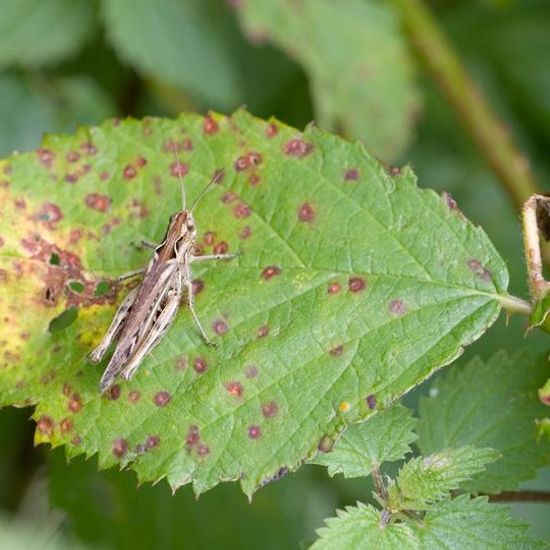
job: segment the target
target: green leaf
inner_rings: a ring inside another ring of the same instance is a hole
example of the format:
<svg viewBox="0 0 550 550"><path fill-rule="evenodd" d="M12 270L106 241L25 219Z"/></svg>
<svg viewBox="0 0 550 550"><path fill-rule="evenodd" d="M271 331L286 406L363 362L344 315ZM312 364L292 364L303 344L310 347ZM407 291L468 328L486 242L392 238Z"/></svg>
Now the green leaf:
<svg viewBox="0 0 550 550"><path fill-rule="evenodd" d="M510 516L508 508L497 504L488 504L486 496L472 499L467 495L461 495L453 499L447 499L439 503L427 513L422 522L416 525L416 531L419 535L422 548L437 549L454 549L459 550L467 548L500 549L510 548L517 549L526 549L549 548L545 542L532 536L528 532L529 525L522 521Z"/></svg>
<svg viewBox="0 0 550 550"><path fill-rule="evenodd" d="M358 503L357 507L347 507L345 512L338 511L338 517L326 520L328 527L321 528L317 532L320 538L311 546L313 550L329 549L350 550L366 549L403 550L431 549L460 550L467 548L492 550L508 548L521 549L547 548L545 542L528 534L528 524L509 516L508 508L488 503L485 497L470 499L468 495L461 495L454 499L447 499L440 502L421 519L409 519L396 521L370 506Z"/></svg>
<svg viewBox="0 0 550 550"><path fill-rule="evenodd" d="M0 5L0 66L14 65L35 66L55 63L76 55L89 36L95 25L95 13L94 2L87 0L49 0L45 2L41 0L3 0Z"/></svg>
<svg viewBox="0 0 550 550"><path fill-rule="evenodd" d="M329 0L307 0L297 3L290 0L248 0L237 7L244 28L252 40L269 40L281 48L302 65L309 75L317 122L325 129L342 131L348 137L362 139L373 152L384 159L396 159L410 138L414 114L418 106L417 96L412 80L410 60L393 11L383 2L377 1L349 0L343 7Z"/></svg>
<svg viewBox="0 0 550 550"><path fill-rule="evenodd" d="M356 507L346 507L345 511L337 510L337 516L326 520L327 526L316 530L320 538L311 546L311 550L332 550L336 548L340 550L378 549L382 550L418 548L420 543L418 536L408 523L400 523L394 522L386 524L383 513L371 506L358 502Z"/></svg>
<svg viewBox="0 0 550 550"><path fill-rule="evenodd" d="M347 478L370 476L371 471L379 466L384 462L401 460L411 450L409 445L416 439L416 435L413 431L416 423L411 411L400 405L395 405L377 414L366 422L348 427L334 444L330 451L331 440L327 438L320 450L311 462L328 467L328 472L331 477L338 473L342 473Z"/></svg>
<svg viewBox="0 0 550 550"><path fill-rule="evenodd" d="M484 470L485 465L498 459L500 453L490 448L477 449L472 446L466 446L455 449L447 449L424 457L420 456L410 460L400 469L396 482L389 487L389 495L388 506L390 510L420 510L429 508L434 502L443 498L452 490L459 488L463 482L469 479L476 474Z"/></svg>
<svg viewBox="0 0 550 550"><path fill-rule="evenodd" d="M267 106L280 98L280 90L289 86L297 75L297 68L276 50L266 47L259 48L250 46L240 32L236 21L229 9L224 3L217 0L188 0L181 2L170 0L133 0L130 11L126 0L104 0L103 5L103 14L108 36L117 53L141 73L180 88L189 93L193 100L209 108L229 110L246 103L249 108L258 111L265 110Z"/></svg>
<svg viewBox="0 0 550 550"><path fill-rule="evenodd" d="M312 127L303 134L276 121L263 122L240 110L231 117L183 115L176 120L152 119L107 122L99 128L81 128L75 136L49 136L36 152L14 156L0 163L0 198L7 207L0 223L1 310L5 312L0 325L0 404L36 404L37 442L67 445L68 456L99 453L99 466L132 465L142 481L166 477L174 488L192 481L198 493L224 480L239 479L247 494L311 457L326 436L333 437L344 427L385 408L440 367L452 361L494 321L506 296L507 268L485 235L434 192L418 189L410 168L391 175L358 144L351 144ZM193 267L197 311L216 347L205 346L185 306L161 344L148 356L133 381L115 386L109 396L99 395L98 382L104 365L92 366L85 357L104 335L115 308L128 290L115 282L114 276L146 265L150 254L131 245L144 239L160 243L170 215L180 207L180 187L171 142L176 139L190 205L219 168L225 168L225 177L195 209L200 243L205 252L225 250L239 253L234 261ZM59 332L48 332L50 321L71 307L79 308L77 320ZM85 284L85 292L73 293L66 283L77 280ZM97 287L109 281L109 292L98 295Z"/></svg>
<svg viewBox="0 0 550 550"><path fill-rule="evenodd" d="M464 486L475 492L497 492L516 489L520 481L533 478L537 469L550 461L550 442L543 439L537 441L536 420L546 417L549 410L538 401L538 389L548 376L548 363L546 355L535 360L525 351L521 351L509 358L505 352L496 353L488 362L476 359L462 366L457 366L435 381L430 391L431 397L422 399L420 404L419 437L418 444L424 454L435 452L447 447L457 447L470 444L479 447L487 446L497 450L503 455L499 461L488 466L486 471Z"/></svg>

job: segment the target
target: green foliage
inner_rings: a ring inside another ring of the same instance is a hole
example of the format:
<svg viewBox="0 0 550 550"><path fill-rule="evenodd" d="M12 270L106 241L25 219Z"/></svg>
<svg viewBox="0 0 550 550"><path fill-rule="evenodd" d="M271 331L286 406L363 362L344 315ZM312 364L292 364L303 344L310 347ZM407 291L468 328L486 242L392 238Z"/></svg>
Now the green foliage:
<svg viewBox="0 0 550 550"><path fill-rule="evenodd" d="M416 421L412 416L412 412L404 407L397 405L389 408L377 414L366 422L348 427L334 444L332 450L319 451L311 463L327 466L330 477L340 473L348 478L368 476L374 468L378 468L382 463L400 460L411 451L410 445L417 437L414 431ZM331 443L326 441L327 446Z"/></svg>
<svg viewBox="0 0 550 550"><path fill-rule="evenodd" d="M504 264L483 232L466 221L443 197L417 189L411 170L390 174L361 148L310 127L304 134L274 121L268 124L239 111L232 118L184 115L175 121L149 119L105 124L68 137L50 136L36 153L14 156L3 163L9 185L2 190L6 202L23 206L11 209L0 227L5 290L1 305L7 311L21 311L17 323L3 322L1 346L6 362L0 374L0 394L3 403L36 403L37 441L68 445L68 455L99 453L101 466L132 464L143 481L166 477L174 488L191 481L199 493L223 479L239 479L247 494L311 456L324 438L386 406L460 353L463 346L478 338L494 320L506 295L507 275ZM169 215L179 208L179 187L170 140L177 140L190 204L218 168L225 168L225 180L196 209L204 249L238 251L237 260L194 272L203 289L197 297L197 310L218 348L204 346L188 312L183 310L162 344L149 356L133 382L114 389L110 399L98 395L99 372L85 358L104 332L123 290L113 280L114 275L143 266L147 258L130 243L162 238ZM51 319L73 305L79 308L77 320L62 332L46 331ZM102 281L111 282L110 292L97 298L94 288ZM66 286L76 279L85 284L86 292L76 293ZM60 257L61 265L51 262L52 254ZM418 236L431 233L429 242Z"/></svg>
<svg viewBox="0 0 550 550"><path fill-rule="evenodd" d="M389 487L388 506L389 510L425 510L430 508L433 503L443 498L452 490L458 489L462 483L485 469L485 465L498 459L500 454L492 449L477 449L472 446L467 446L455 449L448 449L423 457L416 457L407 462L400 470L396 480Z"/></svg>
<svg viewBox="0 0 550 550"><path fill-rule="evenodd" d="M550 461L550 441L543 439L537 440L536 420L546 417L548 409L538 401L538 390L548 375L548 362L545 356L534 360L529 353L522 351L509 358L504 352L497 353L487 362L475 359L463 366L455 367L434 382L430 391L431 397L423 398L420 403L419 437L418 444L424 454L436 452L448 447L457 447L465 445L486 446L498 450L502 456L500 460L488 466L487 471L467 484L469 490L494 493L517 488L520 481L534 477L534 471Z"/></svg>
<svg viewBox="0 0 550 550"><path fill-rule="evenodd" d="M39 0L3 0L0 6L0 68L10 64L32 66L50 65L75 55L89 36L94 26L94 2L89 0L50 0L46 2Z"/></svg>
<svg viewBox="0 0 550 550"><path fill-rule="evenodd" d="M130 11L126 0L111 0L103 2L103 14L108 36L118 54L144 75L178 87L188 93L196 103L219 109L233 109L245 103L253 110L262 110L296 77L296 68L276 51L266 47L253 49L248 46L228 8L217 0L188 0L181 2L170 0L161 0L154 2L147 0L134 0Z"/></svg>
<svg viewBox="0 0 550 550"><path fill-rule="evenodd" d="M62 452L55 450L49 457L49 493L51 503L57 513L64 512L73 531L80 539L95 548L156 548L160 546L181 550L201 548L250 548L259 546L259 540L263 549L295 548L306 532L311 535L324 518L331 514L337 504L331 485L319 483L319 477L314 478L312 468L303 468L299 473L266 487L249 503L236 484L222 484L196 500L189 487L172 494L167 484L137 486L134 473L114 469L98 472L96 459L85 461L80 457L67 464Z"/></svg>
<svg viewBox="0 0 550 550"><path fill-rule="evenodd" d="M14 150L29 150L39 143L45 127L55 131L73 131L76 119L81 123L89 123L114 115L115 109L111 100L93 80L80 76L76 76L54 79L48 82L38 78L24 78L6 74L0 77L0 155L8 155Z"/></svg>
<svg viewBox="0 0 550 550"><path fill-rule="evenodd" d="M86 547L75 540L68 538L62 537L55 533L51 526L37 524L33 526L30 522L16 521L1 514L0 519L0 540L2 547L8 550L27 550L30 548L45 548L48 550L84 550Z"/></svg>
<svg viewBox="0 0 550 550"><path fill-rule="evenodd" d="M346 511L338 511L337 517L326 520L327 526L318 530L319 538L311 548L317 550L338 548L343 550L376 548L385 550L420 549L453 549L460 550L466 548L501 549L505 548L524 549L547 548L544 542L527 534L527 524L509 516L508 510L498 505L488 504L486 498L471 499L465 494L452 499L443 500L429 510L423 518L408 517L399 521L388 521L383 512L377 510L371 506L360 503L355 507L346 507Z"/></svg>
<svg viewBox="0 0 550 550"><path fill-rule="evenodd" d="M290 0L246 0L237 10L247 34L254 41L270 41L279 46L302 65L308 74L318 123L325 129L342 131L347 137L363 139L372 152L385 159L396 159L410 139L412 120L418 105L416 92L414 88L409 57L398 29L398 23L392 10L383 1L348 0L345 9L330 0L308 0L297 3Z"/></svg>

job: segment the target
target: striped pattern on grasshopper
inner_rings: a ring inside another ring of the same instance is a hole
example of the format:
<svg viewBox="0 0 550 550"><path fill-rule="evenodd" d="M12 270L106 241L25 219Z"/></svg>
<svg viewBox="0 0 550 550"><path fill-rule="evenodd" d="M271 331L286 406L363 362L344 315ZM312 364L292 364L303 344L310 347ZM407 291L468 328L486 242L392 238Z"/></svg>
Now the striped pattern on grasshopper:
<svg viewBox="0 0 550 550"><path fill-rule="evenodd" d="M173 323L185 290L188 306L195 323L205 342L210 343L194 309L192 286L191 265L195 262L234 258L232 254L205 255L195 256L197 233L195 222L192 213L198 202L212 185L220 181L224 171L218 169L210 182L199 196L190 210L186 210L185 191L180 177L182 193L182 209L171 216L165 237L159 246L142 243L155 251L147 267L121 276L119 280L135 276L143 273L143 279L138 287L130 291L119 307L102 341L89 355L91 362L99 362L114 341L117 345L100 381L100 389L102 393L108 390L119 376L128 381L132 377L144 359L161 340Z"/></svg>

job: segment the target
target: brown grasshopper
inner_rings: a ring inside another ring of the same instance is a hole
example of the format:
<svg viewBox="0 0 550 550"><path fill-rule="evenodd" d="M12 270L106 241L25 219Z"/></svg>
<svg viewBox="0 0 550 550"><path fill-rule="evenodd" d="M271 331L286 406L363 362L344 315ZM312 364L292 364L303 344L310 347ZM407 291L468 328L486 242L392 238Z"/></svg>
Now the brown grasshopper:
<svg viewBox="0 0 550 550"><path fill-rule="evenodd" d="M153 256L145 269L137 270L120 276L117 280L123 280L143 273L143 279L138 287L130 291L118 309L102 341L89 355L89 359L95 363L100 361L112 343L116 342L115 350L100 381L100 389L102 393L109 389L118 375L128 381L134 374L147 354L158 344L170 327L175 317L182 299L183 290L186 289L188 306L195 323L205 343L211 343L200 322L194 308L191 273L191 264L195 262L234 258L235 254L223 254L195 256L197 234L195 222L192 214L199 201L213 184L218 183L223 175L223 170L218 170L203 191L195 201L190 210L186 210L186 197L181 174L182 209L171 216L165 237L159 246L145 242L141 244L154 250ZM178 169L179 161L175 147L174 148Z"/></svg>

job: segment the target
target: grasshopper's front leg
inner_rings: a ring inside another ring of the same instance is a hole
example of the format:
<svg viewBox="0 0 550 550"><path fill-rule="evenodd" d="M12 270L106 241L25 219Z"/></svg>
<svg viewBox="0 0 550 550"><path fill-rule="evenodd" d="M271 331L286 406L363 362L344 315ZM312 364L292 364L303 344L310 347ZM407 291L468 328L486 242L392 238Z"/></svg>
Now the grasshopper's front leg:
<svg viewBox="0 0 550 550"><path fill-rule="evenodd" d="M90 353L88 357L92 362L96 363L100 361L107 350L118 335L136 298L138 289L137 287L129 292L119 307L110 325L108 330L100 344Z"/></svg>

